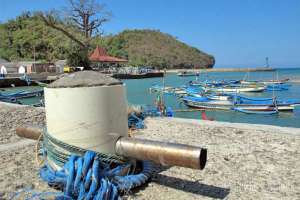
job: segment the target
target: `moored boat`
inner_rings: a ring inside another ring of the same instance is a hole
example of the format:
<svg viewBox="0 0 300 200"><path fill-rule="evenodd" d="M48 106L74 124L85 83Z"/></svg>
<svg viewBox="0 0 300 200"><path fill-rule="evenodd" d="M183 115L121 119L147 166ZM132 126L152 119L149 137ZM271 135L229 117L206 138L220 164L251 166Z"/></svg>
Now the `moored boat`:
<svg viewBox="0 0 300 200"><path fill-rule="evenodd" d="M236 85L227 85L229 86L219 87L205 87L204 89L207 91L227 93L233 93L250 92L261 92L265 90L266 88L266 86L254 86Z"/></svg>
<svg viewBox="0 0 300 200"><path fill-rule="evenodd" d="M43 96L44 92L42 88L41 90L31 91L23 91L7 93L0 93L0 99L1 97L4 98L14 98L18 99L25 98L30 98L38 96Z"/></svg>
<svg viewBox="0 0 300 200"><path fill-rule="evenodd" d="M268 109L262 111L260 110L248 110L244 108L240 108L235 107L231 108L236 111L237 111L247 114L258 114L267 115L278 114L278 109L275 107L271 107Z"/></svg>
<svg viewBox="0 0 300 200"><path fill-rule="evenodd" d="M177 75L182 77L189 76L199 76L199 73L184 71L180 71L182 72L177 73Z"/></svg>
<svg viewBox="0 0 300 200"><path fill-rule="evenodd" d="M285 100L287 101L279 100L275 100L271 98L264 98L261 100L240 99L236 96L231 95L233 96L231 97L226 100L219 100L211 99L208 97L184 97L183 100L184 104L189 107L207 109L213 109L230 110L233 108L237 108L246 110L259 111L267 111L272 107L276 106L279 111L293 111L296 105L300 105L298 104L300 103L294 100Z"/></svg>

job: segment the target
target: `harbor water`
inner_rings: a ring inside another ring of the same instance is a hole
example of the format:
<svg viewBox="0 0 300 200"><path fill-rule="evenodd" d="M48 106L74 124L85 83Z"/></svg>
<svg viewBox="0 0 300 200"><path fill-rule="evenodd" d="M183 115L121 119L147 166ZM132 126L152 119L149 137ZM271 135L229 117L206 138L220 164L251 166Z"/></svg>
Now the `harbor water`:
<svg viewBox="0 0 300 200"><path fill-rule="evenodd" d="M292 112L281 112L275 115L263 115L247 114L234 111L223 111L209 110L205 111L208 118L211 118L217 121L233 122L238 123L242 123L265 124L281 126L296 127L300 128L300 105ZM290 78L292 80L300 80L300 68L295 69L279 69L274 72L253 72L249 73L241 72L217 72L201 73L199 79L203 81L208 80L239 80L247 76L249 80L271 80L279 78L280 79ZM149 92L149 88L154 84L162 85L162 78L151 78L153 79L131 80L125 80L127 88L128 103L134 104L153 105L157 96L157 94ZM289 90L271 92L273 91L265 91L261 93L241 93L244 95L255 97L270 97L277 96L278 99L296 99L300 101L300 83L289 82ZM165 80L165 86L178 87L188 84L188 82L195 79L195 77L179 77L174 73L166 75ZM164 98L166 105L171 107L175 110L184 110L188 109L176 96L164 94ZM197 111L193 112L175 112L175 117L198 119L201 119L201 111Z"/></svg>
<svg viewBox="0 0 300 200"><path fill-rule="evenodd" d="M220 121L240 123L265 124L281 126L296 127L300 128L300 106L295 108L294 112L281 112L275 115L263 115L247 114L234 111L223 111L209 110L205 111L208 118L212 118L216 121ZM203 81L207 80L211 81L218 80L238 80L243 79L247 74L247 80L271 80L279 78L280 79L290 78L292 80L300 80L300 68L294 69L279 69L274 72L253 72L249 73L241 72L217 72L201 73L199 79ZM136 105L153 105L157 97L157 93L150 93L149 88L155 84L162 85L162 78L151 78L147 79L123 80L126 85L128 103ZM260 93L242 93L245 95L255 97L271 97L275 96L279 99L296 99L300 101L300 82L287 82L290 85L289 90L271 92L273 91L267 91ZM165 86L178 87L188 84L188 82L195 79L195 77L180 77L173 73L168 73L165 79ZM164 98L166 105L170 107L174 110L188 110L188 108L183 104L179 98L173 95L164 94ZM191 112L175 112L175 117L197 119L201 119L201 111L195 111ZM30 91L40 89L39 87L19 87L15 88L4 88L1 92L7 93L13 91L19 91L23 90ZM40 102L40 97L39 97L20 100L22 104L34 104Z"/></svg>

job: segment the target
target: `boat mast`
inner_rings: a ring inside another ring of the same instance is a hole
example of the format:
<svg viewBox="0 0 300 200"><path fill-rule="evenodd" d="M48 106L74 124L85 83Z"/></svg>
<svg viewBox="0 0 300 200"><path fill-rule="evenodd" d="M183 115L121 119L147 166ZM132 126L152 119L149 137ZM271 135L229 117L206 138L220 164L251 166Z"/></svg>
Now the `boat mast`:
<svg viewBox="0 0 300 200"><path fill-rule="evenodd" d="M164 69L164 74L162 79L163 87L161 91L161 99L160 97L161 101L161 105L160 106L163 110L162 111L164 115L164 97L165 87L165 83L166 69Z"/></svg>

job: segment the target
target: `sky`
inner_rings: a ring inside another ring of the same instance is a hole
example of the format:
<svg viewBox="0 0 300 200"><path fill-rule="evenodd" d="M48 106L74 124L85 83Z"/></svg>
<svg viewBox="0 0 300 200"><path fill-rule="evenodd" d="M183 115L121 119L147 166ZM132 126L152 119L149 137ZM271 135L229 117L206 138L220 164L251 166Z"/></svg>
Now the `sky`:
<svg viewBox="0 0 300 200"><path fill-rule="evenodd" d="M112 12L113 16L109 22L103 26L105 34L115 34L120 32L125 29L154 29L162 32L171 34L180 40L203 51L215 56L217 67L255 67L265 65L265 57L269 57L269 62L272 67L300 67L300 0L125 0L100 0L100 2L106 4L106 9ZM61 0L0 0L1 9L0 16L0 22L4 22L15 17L25 11L60 9L67 5L67 1Z"/></svg>

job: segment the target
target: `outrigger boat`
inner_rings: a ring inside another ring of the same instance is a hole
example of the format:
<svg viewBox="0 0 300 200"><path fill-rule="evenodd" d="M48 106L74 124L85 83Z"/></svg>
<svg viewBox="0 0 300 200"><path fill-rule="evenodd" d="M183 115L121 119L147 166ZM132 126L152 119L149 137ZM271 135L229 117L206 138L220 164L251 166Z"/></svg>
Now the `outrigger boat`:
<svg viewBox="0 0 300 200"><path fill-rule="evenodd" d="M288 82L289 81L288 77L287 79L277 80L263 80L251 81L241 80L240 83L243 84L262 84L266 85L275 84L283 84Z"/></svg>
<svg viewBox="0 0 300 200"><path fill-rule="evenodd" d="M187 93L185 89L186 88L181 87L175 88L177 87L165 87L157 85L155 85L150 88L149 89L150 92L163 92L165 94L175 95L182 96L186 95Z"/></svg>
<svg viewBox="0 0 300 200"><path fill-rule="evenodd" d="M233 93L250 92L261 92L265 90L266 88L266 86L260 85L248 85L250 86L239 84L235 84L233 85L229 85L222 87L204 87L204 90L210 92L227 93Z"/></svg>
<svg viewBox="0 0 300 200"><path fill-rule="evenodd" d="M269 110L260 111L246 110L248 109L238 108L234 107L233 110L241 112L247 114L258 114L267 115L278 114L278 109L275 107L270 107Z"/></svg>
<svg viewBox="0 0 300 200"><path fill-rule="evenodd" d="M30 98L38 96L43 96L44 92L42 88L41 90L31 91L22 91L11 93L0 93L0 98L14 98L19 99L26 98Z"/></svg>
<svg viewBox="0 0 300 200"><path fill-rule="evenodd" d="M253 99L245 97L238 96L234 96L232 95L231 97L227 97L226 96L227 100L220 100L212 99L212 98L208 96L200 97L192 97L188 96L183 98L183 101L186 106L197 108L207 109L211 109L230 110L233 108L235 108L252 111L269 111L270 107L274 107L276 105L277 109L280 111L293 111L295 106L300 104L300 102L298 102L294 100L288 100L286 101L278 100L270 98L266 98L258 99L260 98Z"/></svg>
<svg viewBox="0 0 300 200"><path fill-rule="evenodd" d="M259 81L259 83L262 83L266 85L271 84L283 84L289 81L288 77L287 79L277 80L271 80L263 81Z"/></svg>
<svg viewBox="0 0 300 200"><path fill-rule="evenodd" d="M289 89L289 85L285 84L270 84L269 86L268 84L266 90L269 91L280 91L287 90Z"/></svg>

